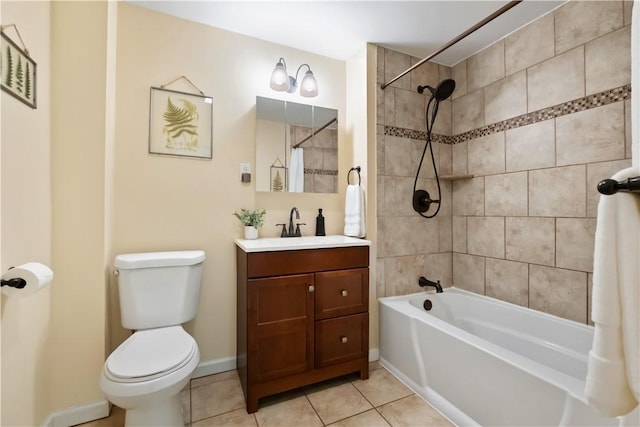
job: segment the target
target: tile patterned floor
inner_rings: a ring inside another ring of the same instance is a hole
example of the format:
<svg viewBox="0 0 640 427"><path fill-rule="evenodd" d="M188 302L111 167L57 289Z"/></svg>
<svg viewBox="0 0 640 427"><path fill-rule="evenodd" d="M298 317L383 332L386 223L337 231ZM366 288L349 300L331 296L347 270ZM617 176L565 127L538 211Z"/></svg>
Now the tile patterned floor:
<svg viewBox="0 0 640 427"><path fill-rule="evenodd" d="M370 378L364 382L357 376L349 376L262 399L259 410L253 414L247 414L240 382L235 370L192 380L189 386L181 393L186 416L185 425L193 427L227 426L231 427L312 426L352 427L363 426L371 427L384 426L425 426L450 427L454 425L405 386L377 362L370 364ZM124 425L124 410L114 407L110 417L80 425L84 427L119 427Z"/></svg>

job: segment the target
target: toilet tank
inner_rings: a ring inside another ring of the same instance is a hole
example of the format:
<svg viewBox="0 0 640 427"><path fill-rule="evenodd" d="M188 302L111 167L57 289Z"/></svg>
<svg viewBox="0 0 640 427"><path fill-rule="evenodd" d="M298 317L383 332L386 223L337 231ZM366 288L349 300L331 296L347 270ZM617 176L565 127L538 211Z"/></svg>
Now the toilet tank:
<svg viewBox="0 0 640 427"><path fill-rule="evenodd" d="M147 329L182 324L194 318L197 312L201 285L202 264L205 258L204 250L186 251L158 252L124 254L116 256L114 265L118 276L118 286L122 326L128 329Z"/></svg>

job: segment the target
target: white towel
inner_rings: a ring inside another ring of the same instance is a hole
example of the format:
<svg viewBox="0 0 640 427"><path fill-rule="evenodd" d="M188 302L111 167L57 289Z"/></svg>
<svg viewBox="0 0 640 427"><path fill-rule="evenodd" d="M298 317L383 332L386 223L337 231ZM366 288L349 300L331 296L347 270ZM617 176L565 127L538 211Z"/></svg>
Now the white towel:
<svg viewBox="0 0 640 427"><path fill-rule="evenodd" d="M360 185L348 185L347 187L345 201L345 216L344 235L354 237L364 237L366 233L365 220L365 206L364 191Z"/></svg>
<svg viewBox="0 0 640 427"><path fill-rule="evenodd" d="M291 158L289 172L289 183L288 192L304 192L304 169L303 152L303 148L292 148L291 153Z"/></svg>
<svg viewBox="0 0 640 427"><path fill-rule="evenodd" d="M640 195L620 192L613 195L601 196L598 207L594 257L592 319L595 325L593 344L589 356L585 390L587 401L599 412L610 417L623 415L634 409L640 400L640 324L639 320L640 300ZM615 174L612 178L618 181L640 175L636 169L628 168Z"/></svg>

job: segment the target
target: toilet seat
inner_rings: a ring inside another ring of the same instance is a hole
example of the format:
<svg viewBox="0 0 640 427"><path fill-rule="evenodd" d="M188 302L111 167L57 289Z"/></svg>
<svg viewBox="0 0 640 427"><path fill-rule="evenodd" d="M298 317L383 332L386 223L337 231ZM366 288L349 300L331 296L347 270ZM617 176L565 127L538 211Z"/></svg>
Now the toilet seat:
<svg viewBox="0 0 640 427"><path fill-rule="evenodd" d="M165 376L179 369L188 364L197 352L197 345L193 337L186 333L180 325L162 328L138 331L132 335L109 356L105 364L104 374L111 381L123 383L143 382Z"/></svg>

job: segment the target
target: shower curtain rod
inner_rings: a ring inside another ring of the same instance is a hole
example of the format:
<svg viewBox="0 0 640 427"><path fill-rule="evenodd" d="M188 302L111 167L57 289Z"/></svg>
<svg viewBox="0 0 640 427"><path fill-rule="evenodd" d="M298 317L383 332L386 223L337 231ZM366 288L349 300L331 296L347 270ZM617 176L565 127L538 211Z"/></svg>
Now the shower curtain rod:
<svg viewBox="0 0 640 427"><path fill-rule="evenodd" d="M384 89L391 84L402 77L425 63L457 43L466 37L501 15L523 1L524 0L518 0L516 1L511 1L504 6L482 20L438 49L389 81L381 85L381 88Z"/></svg>
<svg viewBox="0 0 640 427"><path fill-rule="evenodd" d="M308 136L298 143L292 146L294 147L291 148L297 148L305 142L310 139L318 133L320 132L332 124L332 123L337 122L337 118L334 118L316 130L312 131L311 135Z"/></svg>

